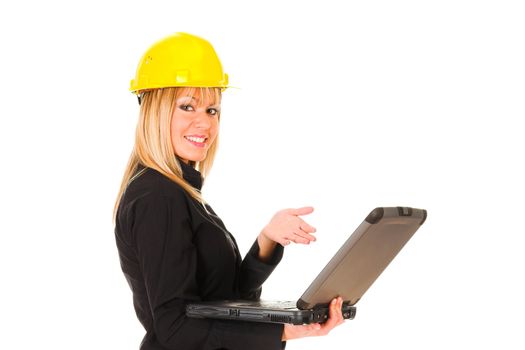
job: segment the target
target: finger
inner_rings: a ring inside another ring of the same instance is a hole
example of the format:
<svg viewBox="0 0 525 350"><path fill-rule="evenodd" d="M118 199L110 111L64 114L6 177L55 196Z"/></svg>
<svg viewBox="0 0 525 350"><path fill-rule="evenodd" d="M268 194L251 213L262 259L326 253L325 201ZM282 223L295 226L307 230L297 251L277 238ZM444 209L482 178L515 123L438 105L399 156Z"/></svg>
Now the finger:
<svg viewBox="0 0 525 350"><path fill-rule="evenodd" d="M297 216L306 215L307 215L313 212L315 208L311 207L301 207L303 208L289 209L289 214Z"/></svg>
<svg viewBox="0 0 525 350"><path fill-rule="evenodd" d="M310 225L303 220L299 219L300 221L299 226L301 230L307 233L314 233L316 232L316 228Z"/></svg>
<svg viewBox="0 0 525 350"><path fill-rule="evenodd" d="M301 236L301 235L295 233L294 232L293 237L290 238L291 241L297 244L309 244L310 242L310 240Z"/></svg>
<svg viewBox="0 0 525 350"><path fill-rule="evenodd" d="M342 309L343 305L343 299L340 297L338 298L337 307L338 322L337 325L338 325L342 324L344 321L343 313Z"/></svg>
<svg viewBox="0 0 525 350"><path fill-rule="evenodd" d="M340 300L340 305L339 309L340 321L338 324L339 325L344 323L345 321L345 319L343 315L343 309L344 301L341 297Z"/></svg>
<svg viewBox="0 0 525 350"><path fill-rule="evenodd" d="M287 239L283 239L278 242L278 243L282 245L284 247L288 246L291 242L291 240Z"/></svg>
<svg viewBox="0 0 525 350"><path fill-rule="evenodd" d="M335 302L331 305L330 310L330 316L329 316L333 321L333 327L339 325L344 321L342 313L342 305L343 301L341 297L339 297L334 299Z"/></svg>
<svg viewBox="0 0 525 350"><path fill-rule="evenodd" d="M342 317L342 302L340 297L339 297L335 299L335 302L332 309L333 312L332 316L334 319L335 323L339 323Z"/></svg>
<svg viewBox="0 0 525 350"><path fill-rule="evenodd" d="M341 308L340 306L341 312L341 322L338 324L343 324L345 322L345 318L343 316L343 305L344 301L342 297L341 300Z"/></svg>
<svg viewBox="0 0 525 350"><path fill-rule="evenodd" d="M286 238L290 241L297 244L308 244L312 241L311 240L300 235L295 233L292 233L290 237Z"/></svg>
<svg viewBox="0 0 525 350"><path fill-rule="evenodd" d="M340 310L338 311L337 308L337 298L334 298L331 302L329 306L329 316L328 320L324 323L324 327L323 327L327 332L336 326L338 322L337 317L338 312L339 312L340 314Z"/></svg>
<svg viewBox="0 0 525 350"><path fill-rule="evenodd" d="M312 241L316 241L316 237L305 232L301 230L297 230L293 232L296 237L301 240L301 243L308 243Z"/></svg>

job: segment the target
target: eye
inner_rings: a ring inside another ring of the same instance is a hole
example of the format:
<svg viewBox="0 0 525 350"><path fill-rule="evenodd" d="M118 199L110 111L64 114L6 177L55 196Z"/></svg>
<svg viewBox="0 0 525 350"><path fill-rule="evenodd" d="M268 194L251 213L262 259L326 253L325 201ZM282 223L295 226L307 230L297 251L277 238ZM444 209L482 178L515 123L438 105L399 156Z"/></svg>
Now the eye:
<svg viewBox="0 0 525 350"><path fill-rule="evenodd" d="M183 105L179 106L179 108L185 111L194 111L194 109L192 105L186 104L188 105Z"/></svg>
<svg viewBox="0 0 525 350"><path fill-rule="evenodd" d="M212 116L218 115L219 112L218 109L214 108L209 108L208 107L207 112L210 115L214 115Z"/></svg>

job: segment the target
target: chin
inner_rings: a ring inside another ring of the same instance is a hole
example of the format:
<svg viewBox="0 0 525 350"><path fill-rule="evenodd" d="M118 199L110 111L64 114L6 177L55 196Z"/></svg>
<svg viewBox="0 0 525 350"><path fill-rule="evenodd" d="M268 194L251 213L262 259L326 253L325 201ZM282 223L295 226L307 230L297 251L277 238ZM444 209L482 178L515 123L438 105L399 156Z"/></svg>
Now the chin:
<svg viewBox="0 0 525 350"><path fill-rule="evenodd" d="M201 155L191 155L187 154L189 155L179 155L179 157L185 160L193 162L200 162L207 158L206 157L207 154Z"/></svg>

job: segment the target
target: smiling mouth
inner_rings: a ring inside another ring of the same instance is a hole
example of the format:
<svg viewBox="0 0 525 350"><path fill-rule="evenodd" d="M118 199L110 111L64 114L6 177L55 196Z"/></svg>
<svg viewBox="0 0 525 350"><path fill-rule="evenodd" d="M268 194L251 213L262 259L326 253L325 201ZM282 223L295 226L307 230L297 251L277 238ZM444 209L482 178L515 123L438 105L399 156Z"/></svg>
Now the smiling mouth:
<svg viewBox="0 0 525 350"><path fill-rule="evenodd" d="M204 147L206 144L207 139L206 137L188 136L184 136L184 138L194 145L198 147Z"/></svg>

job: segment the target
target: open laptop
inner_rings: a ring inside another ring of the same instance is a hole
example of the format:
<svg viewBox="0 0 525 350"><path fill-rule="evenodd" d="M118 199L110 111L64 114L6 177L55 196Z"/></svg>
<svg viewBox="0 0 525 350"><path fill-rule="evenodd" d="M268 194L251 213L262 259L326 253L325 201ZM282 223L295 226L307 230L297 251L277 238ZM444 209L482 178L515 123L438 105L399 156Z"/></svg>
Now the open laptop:
<svg viewBox="0 0 525 350"><path fill-rule="evenodd" d="M332 299L339 296L343 298L343 308L342 312L345 319L354 319L356 312L355 305L426 219L427 214L426 210L406 207L377 207L367 216L313 281L297 301L254 301L244 300L200 302L188 304L185 309L188 317L227 319L260 322L301 324L322 323L328 319L328 305Z"/></svg>

